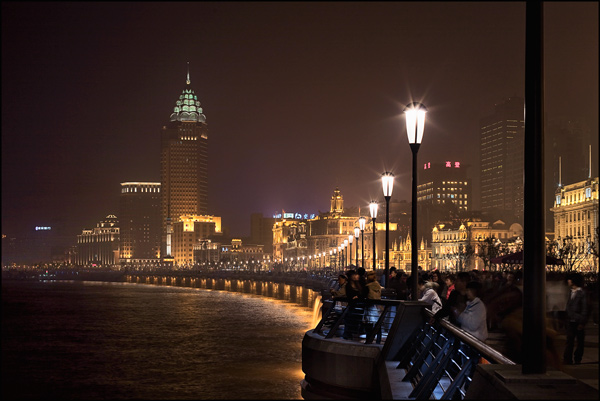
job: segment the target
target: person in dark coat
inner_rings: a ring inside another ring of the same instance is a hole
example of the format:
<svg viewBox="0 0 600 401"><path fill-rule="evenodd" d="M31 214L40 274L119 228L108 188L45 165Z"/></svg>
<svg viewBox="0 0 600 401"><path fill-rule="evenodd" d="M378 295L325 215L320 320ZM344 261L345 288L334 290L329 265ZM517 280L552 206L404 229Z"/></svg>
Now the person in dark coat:
<svg viewBox="0 0 600 401"><path fill-rule="evenodd" d="M567 339L563 357L563 364L580 364L581 362L584 350L584 343L585 333L584 329L588 318L588 306L587 297L583 288L584 282L583 276L579 273L573 273L567 277L567 284L570 289L570 294L566 305L567 327ZM573 352L575 340L577 340L577 346Z"/></svg>
<svg viewBox="0 0 600 401"><path fill-rule="evenodd" d="M358 320L356 312L361 309L361 304L366 300L368 293L368 287L362 281L358 273L354 270L350 270L346 274L349 280L345 287L346 289L346 296L348 300L348 304L347 308L349 308L344 320L344 329L343 338L349 340L353 339L353 334L358 333L359 326L362 319L362 312L360 315L360 320Z"/></svg>

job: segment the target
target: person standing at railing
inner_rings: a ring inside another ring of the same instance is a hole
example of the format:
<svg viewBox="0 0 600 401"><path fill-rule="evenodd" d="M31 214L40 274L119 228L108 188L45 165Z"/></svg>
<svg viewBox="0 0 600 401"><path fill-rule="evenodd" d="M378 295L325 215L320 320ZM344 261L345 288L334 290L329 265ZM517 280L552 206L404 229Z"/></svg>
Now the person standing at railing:
<svg viewBox="0 0 600 401"><path fill-rule="evenodd" d="M431 274L431 280L432 282L437 284L438 286L435 290L438 295L440 299L445 298L446 293L447 289L444 278L443 278L441 273L437 270L434 270Z"/></svg>
<svg viewBox="0 0 600 401"><path fill-rule="evenodd" d="M488 337L486 313L486 307L479 297L483 285L477 281L470 281L466 287L466 293L467 301L465 309L461 312L456 309L452 309L457 321L462 329L473 335L481 341L485 341Z"/></svg>
<svg viewBox="0 0 600 401"><path fill-rule="evenodd" d="M354 269L347 272L348 282L345 287L346 289L346 296L348 300L348 304L347 308L350 308L345 316L343 338L346 339L351 340L353 336L353 333L357 333L360 321L357 321L354 315L356 307L367 298L368 290L366 283L364 285L359 275Z"/></svg>
<svg viewBox="0 0 600 401"><path fill-rule="evenodd" d="M381 300L382 287L377 279L377 275L375 271L369 271L367 274L367 282L366 286L368 290L367 295L367 299L372 300ZM380 315L379 305L369 305L366 310L366 314L365 318L367 331L371 331L378 320ZM382 332L381 334L381 327L377 334L377 337L380 342Z"/></svg>
<svg viewBox="0 0 600 401"><path fill-rule="evenodd" d="M461 313L464 309L467 301L466 294L466 286L470 279L470 274L467 272L459 272L456 277L455 288L450 294L447 301L439 311L433 316L432 321L441 319L448 317L450 322L455 325L457 325L455 316L452 312L454 309Z"/></svg>
<svg viewBox="0 0 600 401"><path fill-rule="evenodd" d="M583 288L584 284L584 277L579 273L571 273L567 278L567 284L570 289L570 293L566 308L566 317L567 339L563 357L563 363L569 365L574 363L580 364L583 356L585 335L584 328L588 318L588 302L585 292ZM577 346L573 354L575 340L577 340Z"/></svg>
<svg viewBox="0 0 600 401"><path fill-rule="evenodd" d="M425 281L423 278L419 277L418 282L419 291L421 296L418 301L423 301L429 303L432 307L432 311L434 314L442 308L442 302L437 293L435 289L437 288L438 284L431 281Z"/></svg>
<svg viewBox="0 0 600 401"><path fill-rule="evenodd" d="M331 288L330 291L333 297L345 297L346 295L346 287L348 280L347 276L343 274L339 274L337 282L338 284L338 289Z"/></svg>

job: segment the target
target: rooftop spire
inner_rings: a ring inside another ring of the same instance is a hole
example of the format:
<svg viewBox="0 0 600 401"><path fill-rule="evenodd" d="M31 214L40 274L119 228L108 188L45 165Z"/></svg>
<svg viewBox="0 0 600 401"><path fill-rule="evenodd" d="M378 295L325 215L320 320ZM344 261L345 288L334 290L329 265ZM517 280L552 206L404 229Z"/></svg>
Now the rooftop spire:
<svg viewBox="0 0 600 401"><path fill-rule="evenodd" d="M189 72L189 60L187 63L187 75L186 84L189 85L191 84Z"/></svg>

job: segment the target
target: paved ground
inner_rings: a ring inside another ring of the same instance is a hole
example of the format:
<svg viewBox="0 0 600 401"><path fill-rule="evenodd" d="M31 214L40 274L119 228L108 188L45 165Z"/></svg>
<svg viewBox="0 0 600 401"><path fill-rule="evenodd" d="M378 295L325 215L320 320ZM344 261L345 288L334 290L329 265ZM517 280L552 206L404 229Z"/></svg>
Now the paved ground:
<svg viewBox="0 0 600 401"><path fill-rule="evenodd" d="M586 327L584 354L580 365L564 365L562 370L566 373L581 380L599 390L599 329L598 324L589 322ZM559 333L557 348L562 353L566 339L566 335L563 333Z"/></svg>

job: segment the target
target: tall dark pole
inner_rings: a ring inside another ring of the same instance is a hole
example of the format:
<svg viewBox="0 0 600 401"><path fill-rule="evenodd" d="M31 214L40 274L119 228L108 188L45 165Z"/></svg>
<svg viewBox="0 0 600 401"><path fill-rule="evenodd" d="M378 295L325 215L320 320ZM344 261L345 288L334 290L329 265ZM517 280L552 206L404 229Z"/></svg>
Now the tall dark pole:
<svg viewBox="0 0 600 401"><path fill-rule="evenodd" d="M361 230L361 247L362 253L361 251L362 260L361 267L363 267L364 269L365 264L365 260L364 243L364 230Z"/></svg>
<svg viewBox="0 0 600 401"><path fill-rule="evenodd" d="M373 224L373 261L372 266L373 264L373 270L376 270L376 239L375 235L376 231L376 217L372 218Z"/></svg>
<svg viewBox="0 0 600 401"><path fill-rule="evenodd" d="M544 145L543 122L543 85L544 81L543 66L543 2L538 0L526 0L525 89L525 130L524 195L523 297L523 313L522 374L546 374L546 351L545 319L546 313L545 286L546 273L545 244L545 214L546 210L544 196Z"/></svg>
<svg viewBox="0 0 600 401"><path fill-rule="evenodd" d="M357 267L358 265L358 237L355 237L356 241L355 258L355 263Z"/></svg>
<svg viewBox="0 0 600 401"><path fill-rule="evenodd" d="M387 279L389 275L389 203L391 196L384 196L384 197L386 201L386 236L385 257L385 261L384 282L384 288L387 284Z"/></svg>
<svg viewBox="0 0 600 401"><path fill-rule="evenodd" d="M411 245L411 300L418 300L418 257L417 234L417 155L420 145L419 143L411 144L410 145L413 156L412 175L412 200L411 215L412 221L411 236L412 238Z"/></svg>
<svg viewBox="0 0 600 401"><path fill-rule="evenodd" d="M353 264L352 263L352 242L350 242L349 245L349 251L350 249L349 256L349 265Z"/></svg>

